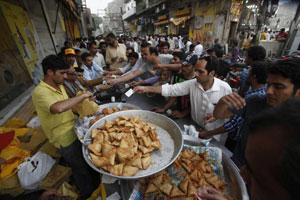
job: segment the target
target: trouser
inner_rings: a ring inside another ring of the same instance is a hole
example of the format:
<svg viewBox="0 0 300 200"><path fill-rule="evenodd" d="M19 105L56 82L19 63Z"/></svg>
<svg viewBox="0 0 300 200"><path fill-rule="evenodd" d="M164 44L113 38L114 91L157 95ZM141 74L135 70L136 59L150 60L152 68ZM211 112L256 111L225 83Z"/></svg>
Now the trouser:
<svg viewBox="0 0 300 200"><path fill-rule="evenodd" d="M80 198L83 199L88 198L92 193L98 186L100 182L100 175L90 167L88 165L84 159L83 157L82 150L82 145L79 140L77 140L70 145L66 147L58 149L58 150L62 155L67 164L69 164L72 170L72 174L75 181L76 186L79 188L80 194Z"/></svg>
<svg viewBox="0 0 300 200"><path fill-rule="evenodd" d="M233 152L236 146L237 142L237 141L232 139L229 137L227 137L226 141L224 146L232 152Z"/></svg>

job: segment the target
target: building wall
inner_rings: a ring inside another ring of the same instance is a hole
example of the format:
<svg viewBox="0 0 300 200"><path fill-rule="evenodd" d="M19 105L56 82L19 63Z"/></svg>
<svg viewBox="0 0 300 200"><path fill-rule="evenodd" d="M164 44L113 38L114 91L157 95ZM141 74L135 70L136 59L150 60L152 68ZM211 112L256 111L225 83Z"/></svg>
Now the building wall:
<svg viewBox="0 0 300 200"><path fill-rule="evenodd" d="M286 1L284 2L279 4L278 10L276 16L271 18L268 20L269 26L272 30L279 30L280 28L284 28L288 29L295 15L299 2L293 1Z"/></svg>

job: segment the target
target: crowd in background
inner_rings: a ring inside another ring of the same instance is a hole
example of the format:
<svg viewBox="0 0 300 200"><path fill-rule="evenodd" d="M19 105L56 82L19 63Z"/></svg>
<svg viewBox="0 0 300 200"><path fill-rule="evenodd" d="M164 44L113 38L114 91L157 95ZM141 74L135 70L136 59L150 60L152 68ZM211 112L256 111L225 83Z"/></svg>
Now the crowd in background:
<svg viewBox="0 0 300 200"><path fill-rule="evenodd" d="M75 159L70 156L78 153L79 141L70 137L71 128L75 121L71 110L76 104L85 99L97 102L93 94L119 84L125 84L134 87L134 93L146 93L149 98L156 94L160 94L165 97L165 103L157 107L153 107L153 111L160 113L167 113L170 117L179 118L190 116L197 126L200 138L213 137L234 153L232 159L241 170L241 174L247 185L249 193L252 199L299 199L298 184L300 167L296 164L300 156L298 148L300 144L298 126L300 101L293 99L300 96L300 68L298 59L280 60L274 63L265 62L266 50L261 46L249 45L245 50L246 57L239 84L238 93L233 92L228 79L230 71L237 68L239 61L240 49L237 41L233 40L230 44L230 53L224 55L225 50L223 45L216 39L212 45L203 47L199 42L193 43L186 37L170 35L166 36L155 36L138 37L116 36L112 33L105 36L99 36L95 38L83 38L70 42L66 41L58 56L52 55L46 57L42 63L45 76L44 80L36 88L33 94L33 101L43 128L53 131L50 141L59 148L63 156L72 168L75 181L79 188L82 196L88 196L92 190L93 176L83 174L86 164L82 159ZM225 199L220 192L207 188L201 188L197 194L200 198L221 200ZM68 131L56 133L58 127L62 130L66 130L66 121L54 123L55 129L49 126L50 118L55 121L55 114L65 115L68 120ZM57 97L56 101L47 97L51 94ZM68 138L61 136L68 133Z"/></svg>

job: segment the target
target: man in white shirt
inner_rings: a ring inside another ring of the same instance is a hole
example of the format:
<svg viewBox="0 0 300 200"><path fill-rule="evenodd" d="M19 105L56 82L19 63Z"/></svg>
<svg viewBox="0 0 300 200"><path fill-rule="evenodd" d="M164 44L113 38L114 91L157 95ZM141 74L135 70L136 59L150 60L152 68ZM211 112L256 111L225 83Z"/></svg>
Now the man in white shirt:
<svg viewBox="0 0 300 200"><path fill-rule="evenodd" d="M136 37L134 37L133 45L134 51L138 53L139 52L138 45L138 38Z"/></svg>
<svg viewBox="0 0 300 200"><path fill-rule="evenodd" d="M195 47L194 53L199 57L202 55L203 47L200 43L201 42L197 42L197 45Z"/></svg>
<svg viewBox="0 0 300 200"><path fill-rule="evenodd" d="M114 70L110 71L105 71L104 74L117 75L123 74L127 72L132 69L135 65L139 57L138 53L134 52L132 52L127 55L127 57L129 62L128 63L128 64L121 68L118 68Z"/></svg>
<svg viewBox="0 0 300 200"><path fill-rule="evenodd" d="M82 59L83 63L81 67L84 71L83 74L83 78L85 78L87 80L92 80L96 78L99 78L103 76L101 73L104 72L103 68L95 63L93 62L93 58L91 54L86 52L82 54Z"/></svg>
<svg viewBox="0 0 300 200"><path fill-rule="evenodd" d="M174 40L173 35L170 35L169 38L168 43L169 41L170 49L169 47L170 51L174 51L175 47L175 38Z"/></svg>
<svg viewBox="0 0 300 200"><path fill-rule="evenodd" d="M189 53L190 51L190 45L193 43L189 41L188 37L184 37L182 40L184 45L184 49L185 53Z"/></svg>
<svg viewBox="0 0 300 200"><path fill-rule="evenodd" d="M118 41L116 37L113 33L109 33L106 38L107 38L107 42L108 46L106 49L106 59L105 57L106 63L110 65L110 67L114 67L116 68L125 66L127 61L126 52L126 46L123 44L118 43Z"/></svg>
<svg viewBox="0 0 300 200"><path fill-rule="evenodd" d="M106 66L105 60L103 55L98 52L97 46L96 42L91 42L89 45L89 49L88 47L89 52L92 56L93 58L93 62L100 66L100 67L105 68Z"/></svg>
<svg viewBox="0 0 300 200"><path fill-rule="evenodd" d="M173 85L166 84L162 86L148 86L150 87L140 86L134 88L134 91L138 93L160 93L164 96L182 96L190 94L191 108L191 114L192 118L199 126L204 128L207 130L211 130L219 126L224 124L227 120L215 120L212 115L214 108L217 103L222 97L231 93L232 91L229 85L225 82L219 79L214 77L217 65L217 63L214 63L210 56L206 57L200 58L195 67L195 71L196 79L189 80L184 82ZM222 139L219 135L218 137L214 137L218 140L224 142L227 136L222 136Z"/></svg>
<svg viewBox="0 0 300 200"><path fill-rule="evenodd" d="M149 78L155 75L156 71L154 68L154 65L161 64L168 64L172 62L173 56L169 54L159 55L157 49L149 46L151 45L146 42L141 45L141 50L142 58L141 58L137 61L135 65L130 71L130 72L123 76L116 79L111 79L106 82L112 85L113 85L117 83L128 81L142 75L142 78L145 79Z"/></svg>

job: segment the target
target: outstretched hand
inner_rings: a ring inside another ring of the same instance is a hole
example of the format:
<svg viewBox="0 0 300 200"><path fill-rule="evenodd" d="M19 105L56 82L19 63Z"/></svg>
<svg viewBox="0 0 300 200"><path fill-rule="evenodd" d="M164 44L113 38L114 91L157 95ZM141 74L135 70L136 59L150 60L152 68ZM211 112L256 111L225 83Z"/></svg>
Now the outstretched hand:
<svg viewBox="0 0 300 200"><path fill-rule="evenodd" d="M138 86L133 89L135 93L137 93L142 94L147 92L147 87L143 86Z"/></svg>
<svg viewBox="0 0 300 200"><path fill-rule="evenodd" d="M222 103L226 104L230 109L240 110L241 109L246 105L246 101L238 94L236 93L232 93L230 94L225 96L221 99Z"/></svg>
<svg viewBox="0 0 300 200"><path fill-rule="evenodd" d="M195 194L196 197L201 200L226 200L226 199L223 195L222 193L215 189L211 187L207 187L206 186L198 188L197 192Z"/></svg>
<svg viewBox="0 0 300 200"><path fill-rule="evenodd" d="M163 108L158 107L154 107L153 106L152 111L159 113L164 113L165 111L165 109Z"/></svg>

